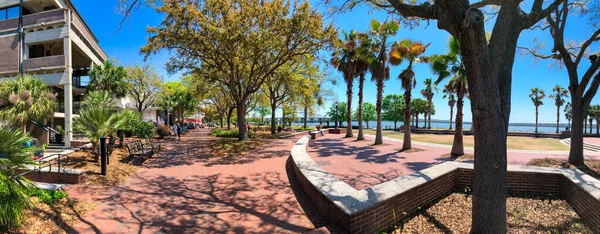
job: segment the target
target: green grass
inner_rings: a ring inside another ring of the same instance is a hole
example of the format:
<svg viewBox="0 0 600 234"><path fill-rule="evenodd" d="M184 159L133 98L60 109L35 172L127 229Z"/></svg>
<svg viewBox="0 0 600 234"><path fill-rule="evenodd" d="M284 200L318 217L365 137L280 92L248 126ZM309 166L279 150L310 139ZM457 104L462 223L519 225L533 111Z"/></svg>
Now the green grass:
<svg viewBox="0 0 600 234"><path fill-rule="evenodd" d="M525 150L537 150L560 151L569 151L569 146L562 143L557 139L551 138L541 138L527 137L509 136L507 139L507 145L508 149ZM454 136L452 135L419 134L412 133L411 136L411 140L415 141L447 145L452 145ZM383 136L399 139L403 139L403 133L395 131L384 131ZM474 140L473 136L463 136L463 142L465 147L474 147ZM375 130L365 130L365 134L375 134Z"/></svg>

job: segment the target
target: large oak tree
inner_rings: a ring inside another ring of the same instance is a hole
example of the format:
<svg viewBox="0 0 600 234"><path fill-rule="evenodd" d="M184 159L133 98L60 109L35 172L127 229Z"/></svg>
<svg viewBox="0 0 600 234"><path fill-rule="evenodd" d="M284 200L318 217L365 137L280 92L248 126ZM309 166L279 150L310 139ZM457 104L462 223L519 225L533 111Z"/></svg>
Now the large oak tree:
<svg viewBox="0 0 600 234"><path fill-rule="evenodd" d="M217 70L221 75L213 77L211 81L222 84L236 103L237 119L240 140L247 140L246 117L248 100L257 92L274 71L296 57L315 54L334 38L336 31L330 26L324 26L322 16L305 1L299 3L280 0L268 0L264 1L252 0L165 0L153 7L157 12L166 15L161 25L147 29L151 35L146 46L142 47L142 52L148 55L164 49L169 50L173 54L167 66L170 71L186 70L193 73L204 73L207 67L209 71Z"/></svg>
<svg viewBox="0 0 600 234"><path fill-rule="evenodd" d="M554 0L549 2L542 0L534 0L531 9L527 12L522 9L522 0L483 0L472 3L466 0L438 0L434 2L390 0L383 2L374 0L370 2L400 16L404 22L413 23L418 19L435 20L439 29L447 31L460 42L462 60L465 66L471 98L471 108L473 115L473 126L475 138L475 148L472 223L472 233L505 233L507 229L506 222L506 194L507 154L506 141L511 105L512 70L518 40L522 31L530 28L554 11L564 0ZM495 6L499 9L488 42L484 25L484 15L480 9L488 6Z"/></svg>

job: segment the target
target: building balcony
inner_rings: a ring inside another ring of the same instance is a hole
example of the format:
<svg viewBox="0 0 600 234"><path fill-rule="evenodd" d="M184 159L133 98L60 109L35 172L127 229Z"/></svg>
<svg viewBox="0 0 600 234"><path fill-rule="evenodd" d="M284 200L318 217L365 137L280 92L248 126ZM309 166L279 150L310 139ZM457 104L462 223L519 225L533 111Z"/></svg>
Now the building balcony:
<svg viewBox="0 0 600 234"><path fill-rule="evenodd" d="M29 71L44 70L58 68L64 68L65 66L65 55L54 55L56 56L51 56L35 58L27 59L23 60L23 68L25 71Z"/></svg>
<svg viewBox="0 0 600 234"><path fill-rule="evenodd" d="M57 9L43 12L26 15L23 16L23 24L24 28L35 26L40 26L49 24L62 22L66 22L67 9ZM0 21L0 32L11 31L16 31L19 25L19 18L12 18L10 19Z"/></svg>

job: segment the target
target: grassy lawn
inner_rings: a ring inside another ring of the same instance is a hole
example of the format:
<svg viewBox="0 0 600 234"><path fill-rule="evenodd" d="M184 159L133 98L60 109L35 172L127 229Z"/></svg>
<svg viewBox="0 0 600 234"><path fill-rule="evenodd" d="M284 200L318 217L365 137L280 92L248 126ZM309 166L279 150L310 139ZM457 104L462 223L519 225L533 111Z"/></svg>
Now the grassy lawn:
<svg viewBox="0 0 600 234"><path fill-rule="evenodd" d="M570 147L562 143L557 139L547 138L519 137L509 136L507 141L508 149L527 150L538 150L561 151L568 151ZM448 145L452 145L453 141L453 135L417 134L412 134L411 139L415 141L432 143ZM399 139L403 139L403 133L394 131L384 131L384 136ZM465 147L474 147L474 140L473 136L464 136L463 140ZM365 134L375 134L375 130L365 130Z"/></svg>

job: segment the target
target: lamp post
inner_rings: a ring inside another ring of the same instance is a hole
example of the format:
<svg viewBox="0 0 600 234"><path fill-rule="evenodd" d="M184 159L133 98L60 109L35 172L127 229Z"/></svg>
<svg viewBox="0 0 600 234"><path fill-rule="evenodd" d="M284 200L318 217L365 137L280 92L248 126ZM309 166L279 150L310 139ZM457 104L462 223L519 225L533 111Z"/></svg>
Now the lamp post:
<svg viewBox="0 0 600 234"><path fill-rule="evenodd" d="M339 103L337 102L333 103L335 104L335 129L338 129L338 107Z"/></svg>

